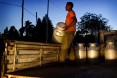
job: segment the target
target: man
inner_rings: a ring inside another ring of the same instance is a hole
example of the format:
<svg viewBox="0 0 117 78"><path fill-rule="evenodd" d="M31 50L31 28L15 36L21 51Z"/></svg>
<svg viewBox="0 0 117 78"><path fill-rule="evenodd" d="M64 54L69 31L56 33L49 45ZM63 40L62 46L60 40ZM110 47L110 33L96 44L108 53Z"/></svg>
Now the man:
<svg viewBox="0 0 117 78"><path fill-rule="evenodd" d="M66 27L65 25L65 31L64 29L65 33L65 36L64 34L61 47L61 51L59 57L59 61L63 63L64 62L65 62L67 54L69 55L69 59L70 61L74 61L75 60L75 56L74 49L72 43L74 39L74 34L76 30L76 25L77 21L75 12L72 10L73 6L73 3L71 2L67 2L65 9L66 7L66 11L68 11L68 13L66 17L65 23Z"/></svg>

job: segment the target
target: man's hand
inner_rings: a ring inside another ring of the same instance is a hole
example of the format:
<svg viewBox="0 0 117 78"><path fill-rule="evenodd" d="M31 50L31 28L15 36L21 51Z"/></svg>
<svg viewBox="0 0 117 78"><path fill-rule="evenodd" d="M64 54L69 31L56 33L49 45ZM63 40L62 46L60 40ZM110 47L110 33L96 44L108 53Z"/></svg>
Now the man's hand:
<svg viewBox="0 0 117 78"><path fill-rule="evenodd" d="M66 29L63 30L66 30L70 27L68 26L63 27Z"/></svg>

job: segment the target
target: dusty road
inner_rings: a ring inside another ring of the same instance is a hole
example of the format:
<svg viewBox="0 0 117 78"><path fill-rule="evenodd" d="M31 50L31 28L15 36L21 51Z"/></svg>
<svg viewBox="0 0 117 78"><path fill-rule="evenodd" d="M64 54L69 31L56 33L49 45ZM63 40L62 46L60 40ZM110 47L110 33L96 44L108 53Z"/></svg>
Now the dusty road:
<svg viewBox="0 0 117 78"><path fill-rule="evenodd" d="M84 65L84 66L82 65L78 66L80 65L73 67L75 66L67 66L69 65L62 66L54 65L43 67L37 67L23 70L15 72L16 73L12 73L10 74L20 75L37 77L38 78L38 77L45 78L117 78L117 67L115 64L114 66L112 65L108 66L103 63L104 64L90 65Z"/></svg>

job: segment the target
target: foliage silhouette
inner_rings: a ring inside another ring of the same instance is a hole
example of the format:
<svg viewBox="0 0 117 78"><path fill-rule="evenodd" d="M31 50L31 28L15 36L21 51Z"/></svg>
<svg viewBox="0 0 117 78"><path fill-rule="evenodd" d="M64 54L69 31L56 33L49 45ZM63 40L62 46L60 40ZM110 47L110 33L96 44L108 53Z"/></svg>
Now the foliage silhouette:
<svg viewBox="0 0 117 78"><path fill-rule="evenodd" d="M99 32L104 31L109 31L111 29L109 25L107 25L108 21L105 17L104 19L101 14L97 15L93 13L87 13L89 12L85 13L80 19L82 20L76 24L78 24L78 29L79 30L80 30L82 35L89 35L87 34L92 35L93 39L96 34L97 32L98 34L98 38L96 42L99 43L100 43L99 36L100 36ZM86 42L87 44L89 40L89 42L90 42L92 38L90 37L84 39L86 40L84 41L88 41ZM80 31L78 31L76 31L78 32ZM93 42L96 40L92 39L95 40Z"/></svg>
<svg viewBox="0 0 117 78"><path fill-rule="evenodd" d="M1 35L5 38L16 39L22 40L37 41L42 42L46 42L46 38L47 30L48 32L48 37L47 39L49 40L47 40L49 43L53 41L50 40L52 40L53 30L53 26L51 21L47 15L45 15L42 20L39 17L36 25L35 27L32 23L33 22L28 21L30 20L25 21L25 26L20 28L18 32L16 28L14 27L16 26L12 26L9 31L7 26L6 29L5 29L3 34ZM77 42L79 43L87 41L88 38L84 37L84 35L88 35L89 34L90 36L88 36L90 40L89 39L89 43L91 40L91 34L93 38L93 39L92 39L94 43L94 40L95 42L94 37L97 31L98 32L105 30L108 31L110 30L110 26L107 25L108 21L105 17L104 19L101 14L97 15L92 13L87 13L89 12L85 13L80 19L82 20L76 24L78 24L78 30L75 35L74 43L78 43ZM47 29L47 21L48 23L48 30Z"/></svg>
<svg viewBox="0 0 117 78"><path fill-rule="evenodd" d="M42 22L40 18L38 18L37 23L35 29L35 37L37 41L42 41L40 40L41 38L41 32L42 28L41 30L42 24Z"/></svg>
<svg viewBox="0 0 117 78"><path fill-rule="evenodd" d="M79 22L78 23L78 29L82 30L82 32L86 31L85 32L87 31L86 35L88 33L89 33L93 35L95 35L96 31L98 32L104 30L109 31L110 30L110 26L107 25L108 21L105 17L104 19L101 14L97 15L92 13L87 13L89 12L85 13L80 19L82 20Z"/></svg>
<svg viewBox="0 0 117 78"><path fill-rule="evenodd" d="M50 19L46 16L48 15L45 15L43 18L42 22L42 26L40 32L41 40L42 42L46 42L46 33L48 31L48 38L47 39L48 39L47 42L51 42L52 38L53 30L53 26ZM48 30L47 29L47 21L48 23Z"/></svg>
<svg viewBox="0 0 117 78"><path fill-rule="evenodd" d="M8 33L10 39L18 39L19 35L19 34L16 28L14 27L16 26L11 26L9 31L9 35Z"/></svg>
<svg viewBox="0 0 117 78"><path fill-rule="evenodd" d="M19 37L19 33L15 27L16 26L11 26L9 30L8 31L8 27L6 27L3 34L2 33L2 38L7 39L18 39Z"/></svg>

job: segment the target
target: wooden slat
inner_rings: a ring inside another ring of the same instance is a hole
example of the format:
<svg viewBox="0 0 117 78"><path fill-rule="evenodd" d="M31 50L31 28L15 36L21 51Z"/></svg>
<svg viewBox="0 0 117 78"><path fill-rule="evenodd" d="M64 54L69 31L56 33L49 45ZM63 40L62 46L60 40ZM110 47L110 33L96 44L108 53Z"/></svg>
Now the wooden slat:
<svg viewBox="0 0 117 78"><path fill-rule="evenodd" d="M14 59L14 55L7 55L7 59L5 60L13 60Z"/></svg>
<svg viewBox="0 0 117 78"><path fill-rule="evenodd" d="M19 44L24 44L37 45L43 45L44 43L33 42L25 41L16 41L16 39L14 43Z"/></svg>
<svg viewBox="0 0 117 78"><path fill-rule="evenodd" d="M14 50L14 54L13 65L13 69L15 72L16 66L16 59L17 55L16 48L17 45L15 43Z"/></svg>
<svg viewBox="0 0 117 78"><path fill-rule="evenodd" d="M14 46L8 46L8 50L12 51L13 49L14 51L13 47Z"/></svg>
<svg viewBox="0 0 117 78"><path fill-rule="evenodd" d="M17 53L20 54L40 54L40 49L38 50L18 50Z"/></svg>
<svg viewBox="0 0 117 78"><path fill-rule="evenodd" d="M51 46L49 45L54 46L60 46L62 44L54 44L44 43L32 42L20 41L16 41L13 43L20 44L26 44L35 45L48 46L48 45Z"/></svg>
<svg viewBox="0 0 117 78"><path fill-rule="evenodd" d="M57 61L58 60L50 60L52 61L49 60L45 60L44 62L43 60L41 64L42 66L45 65L49 63L53 63Z"/></svg>
<svg viewBox="0 0 117 78"><path fill-rule="evenodd" d="M12 64L13 63L13 59L11 60L12 59L8 60L10 59L6 60L6 64Z"/></svg>
<svg viewBox="0 0 117 78"><path fill-rule="evenodd" d="M18 60L22 59L26 60L27 58L27 61L33 59L39 59L40 57L40 55L17 55L16 59ZM14 57L13 59L14 55L7 55L7 63L13 63Z"/></svg>
<svg viewBox="0 0 117 78"><path fill-rule="evenodd" d="M9 78L41 78L39 77L34 77L22 76L9 74L4 74Z"/></svg>
<svg viewBox="0 0 117 78"><path fill-rule="evenodd" d="M39 45L43 46L41 45L47 46L48 45L57 46L61 46L61 44L57 44L53 43L49 44L51 43L43 43L35 42L23 41L11 40L5 40L5 42L11 43L15 44L13 43L18 44L26 44L35 45Z"/></svg>
<svg viewBox="0 0 117 78"><path fill-rule="evenodd" d="M16 70L19 69L25 68L34 67L40 65L40 62L29 62L27 63L20 63L16 64ZM7 67L7 69L12 69L13 68L13 64L8 64Z"/></svg>
<svg viewBox="0 0 117 78"><path fill-rule="evenodd" d="M27 59L25 58L23 59L19 59L18 58L17 63L21 63L32 62L37 62L38 61L39 63L40 59L41 58L31 58Z"/></svg>
<svg viewBox="0 0 117 78"><path fill-rule="evenodd" d="M57 57L53 56L54 57L49 57L43 58L43 61L50 61L48 60L52 61L57 60Z"/></svg>
<svg viewBox="0 0 117 78"><path fill-rule="evenodd" d="M38 48L36 49L40 48L41 45L30 45L22 44L18 45L17 43L17 48Z"/></svg>
<svg viewBox="0 0 117 78"><path fill-rule="evenodd" d="M43 51L43 54L57 54L59 52L55 51Z"/></svg>
<svg viewBox="0 0 117 78"><path fill-rule="evenodd" d="M54 57L52 56L57 57L57 54L45 54L47 55L43 55L41 56L45 58L50 57Z"/></svg>
<svg viewBox="0 0 117 78"><path fill-rule="evenodd" d="M28 55L17 55L17 57L15 58L20 59L24 59L35 58L39 58L39 55L35 54L36 55L30 55L26 54Z"/></svg>
<svg viewBox="0 0 117 78"><path fill-rule="evenodd" d="M29 59L25 58L23 59L17 59L16 63L20 63L29 62L33 62L40 61L40 58L27 58ZM6 64L13 64L13 60L7 60Z"/></svg>
<svg viewBox="0 0 117 78"><path fill-rule="evenodd" d="M53 46L49 45L51 46L43 46L44 50L46 48L58 49L60 48L57 46Z"/></svg>
<svg viewBox="0 0 117 78"><path fill-rule="evenodd" d="M7 64L7 70L13 70L13 63L11 64Z"/></svg>
<svg viewBox="0 0 117 78"><path fill-rule="evenodd" d="M7 50L7 55L13 55L14 54L14 50L9 50L8 52Z"/></svg>
<svg viewBox="0 0 117 78"><path fill-rule="evenodd" d="M17 55L16 59L25 59L28 58L26 59L33 58L39 58L39 55ZM7 60L13 60L14 59L13 56L15 55L7 55Z"/></svg>
<svg viewBox="0 0 117 78"><path fill-rule="evenodd" d="M45 50L55 50L60 49L56 47L52 47L50 48L42 48Z"/></svg>
<svg viewBox="0 0 117 78"><path fill-rule="evenodd" d="M7 42L9 46L14 46L16 44L13 42L9 41Z"/></svg>

